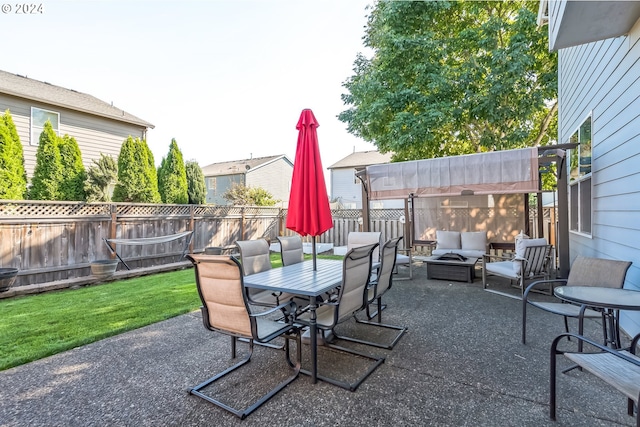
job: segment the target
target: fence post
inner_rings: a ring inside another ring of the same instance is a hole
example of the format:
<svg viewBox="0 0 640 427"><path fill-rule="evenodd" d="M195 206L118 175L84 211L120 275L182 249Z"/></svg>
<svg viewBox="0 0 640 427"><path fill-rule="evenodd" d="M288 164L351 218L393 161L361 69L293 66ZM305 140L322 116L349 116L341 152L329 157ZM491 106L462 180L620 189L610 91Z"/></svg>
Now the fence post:
<svg viewBox="0 0 640 427"><path fill-rule="evenodd" d="M195 205L191 204L190 207L190 231L192 231L192 237L189 246L189 253L192 254L194 253L195 230L195 221L194 217L195 213Z"/></svg>
<svg viewBox="0 0 640 427"><path fill-rule="evenodd" d="M241 213L240 232L241 240L245 240L245 206L241 207Z"/></svg>
<svg viewBox="0 0 640 427"><path fill-rule="evenodd" d="M115 239L117 230L117 208L115 204L111 204L110 207L111 215L110 224L109 239ZM109 244L112 249L110 256L111 259L115 259L115 244L109 242Z"/></svg>

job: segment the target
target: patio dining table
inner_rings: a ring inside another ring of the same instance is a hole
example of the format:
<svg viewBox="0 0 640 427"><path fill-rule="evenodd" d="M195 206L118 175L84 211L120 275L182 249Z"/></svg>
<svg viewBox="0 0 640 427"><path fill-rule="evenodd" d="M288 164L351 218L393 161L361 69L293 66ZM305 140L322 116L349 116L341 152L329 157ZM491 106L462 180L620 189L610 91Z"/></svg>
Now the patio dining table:
<svg viewBox="0 0 640 427"><path fill-rule="evenodd" d="M317 259L317 270L313 270L313 262L310 260L249 275L244 277L244 285L247 287L278 292L282 292L309 298L310 323L309 321L311 360L311 376L313 384L317 382L317 339L316 312L317 306L316 297L339 286L342 282L343 268L343 262L338 260Z"/></svg>

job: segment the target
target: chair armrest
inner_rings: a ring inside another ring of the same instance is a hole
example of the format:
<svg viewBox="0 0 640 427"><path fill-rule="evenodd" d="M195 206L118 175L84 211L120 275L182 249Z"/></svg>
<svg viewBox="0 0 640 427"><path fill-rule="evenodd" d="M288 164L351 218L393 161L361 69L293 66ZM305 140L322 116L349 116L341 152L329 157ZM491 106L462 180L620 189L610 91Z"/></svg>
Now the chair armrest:
<svg viewBox="0 0 640 427"><path fill-rule="evenodd" d="M564 338L570 339L571 338L575 338L578 343L586 343L600 350L600 352L606 352L611 354L628 362L640 367L640 361L629 356L622 351L622 349L616 349L605 346L581 335L574 333L563 333L555 338L552 343L551 350L552 354L576 353L576 351L565 351L557 349L559 342ZM587 353L589 352L580 351L580 353Z"/></svg>
<svg viewBox="0 0 640 427"><path fill-rule="evenodd" d="M278 311L283 311L284 315L288 320L292 320L295 315L297 308L297 304L293 301L288 301L268 310L257 313L250 313L250 317L255 317L253 318L262 317L271 314Z"/></svg>
<svg viewBox="0 0 640 427"><path fill-rule="evenodd" d="M483 264L487 262L490 262L491 259L497 259L509 261L515 260L513 256L494 255L488 254L484 254L482 258L483 260Z"/></svg>
<svg viewBox="0 0 640 427"><path fill-rule="evenodd" d="M410 256L412 252L412 249L410 248L399 248L398 247L397 252L402 252Z"/></svg>
<svg viewBox="0 0 640 427"><path fill-rule="evenodd" d="M531 290L539 285L546 285L551 284L554 289L556 284L566 285L567 281L567 279L550 279L546 280L542 279L544 280L538 280L533 282L527 286L523 294L523 300L524 302L527 298Z"/></svg>

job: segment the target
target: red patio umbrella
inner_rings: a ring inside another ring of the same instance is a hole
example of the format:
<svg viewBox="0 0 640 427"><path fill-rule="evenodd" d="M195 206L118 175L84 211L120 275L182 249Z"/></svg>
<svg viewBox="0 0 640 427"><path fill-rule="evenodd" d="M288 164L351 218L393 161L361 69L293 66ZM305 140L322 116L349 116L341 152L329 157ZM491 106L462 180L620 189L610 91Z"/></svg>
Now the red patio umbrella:
<svg viewBox="0 0 640 427"><path fill-rule="evenodd" d="M303 109L296 127L299 132L296 151L288 209L286 227L296 232L302 236L308 235L312 236L313 269L316 270L316 237L333 226L331 213L329 204L319 150L317 132L318 122L310 109Z"/></svg>

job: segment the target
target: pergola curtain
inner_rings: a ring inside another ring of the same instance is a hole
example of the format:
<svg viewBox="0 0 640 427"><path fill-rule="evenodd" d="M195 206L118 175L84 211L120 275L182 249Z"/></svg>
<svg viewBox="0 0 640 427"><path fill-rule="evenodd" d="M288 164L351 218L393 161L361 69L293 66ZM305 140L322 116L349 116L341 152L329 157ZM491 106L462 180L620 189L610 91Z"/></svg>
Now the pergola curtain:
<svg viewBox="0 0 640 427"><path fill-rule="evenodd" d="M370 200L397 199L407 198L411 193L416 197L422 197L527 193L535 193L539 191L538 157L538 148L519 149L413 161L367 166L366 171Z"/></svg>

